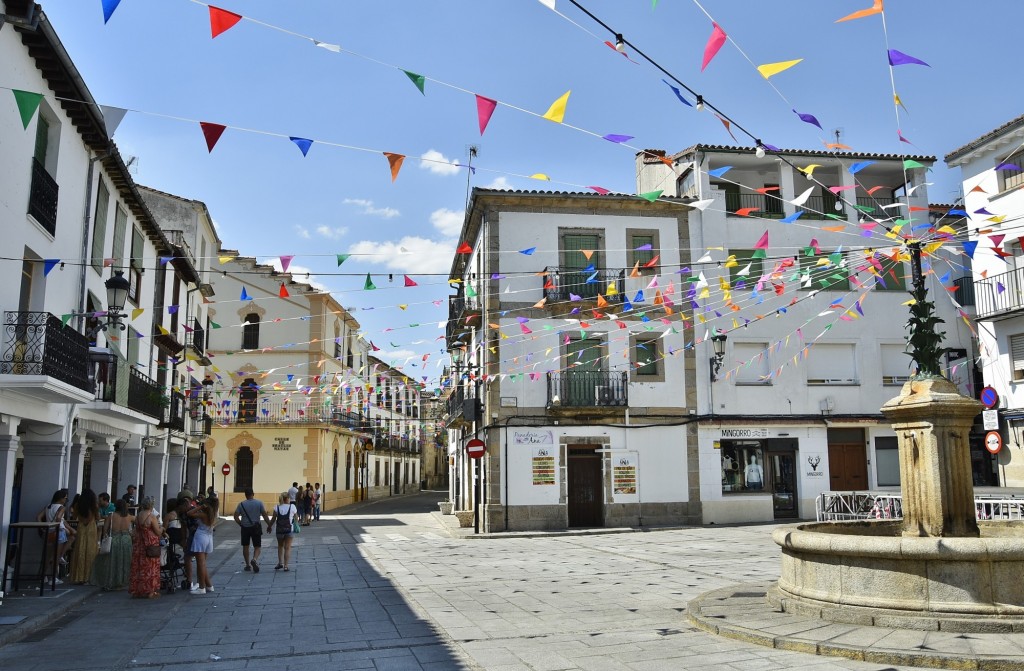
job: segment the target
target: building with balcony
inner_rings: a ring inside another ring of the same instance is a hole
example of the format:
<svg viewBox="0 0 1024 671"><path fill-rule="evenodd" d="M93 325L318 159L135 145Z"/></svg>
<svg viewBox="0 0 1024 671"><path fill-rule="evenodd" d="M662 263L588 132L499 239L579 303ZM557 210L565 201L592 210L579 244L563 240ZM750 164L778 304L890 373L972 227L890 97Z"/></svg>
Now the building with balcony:
<svg viewBox="0 0 1024 671"><path fill-rule="evenodd" d="M478 531L561 529L572 527L679 524L700 522L696 432L689 413L693 407L693 324L690 306L677 298L684 280L677 271L691 262L686 204L672 198L652 203L636 197L569 193L507 192L475 189L460 237L473 251L455 256L449 279L457 293L450 298L446 338L452 362L444 388L443 420L449 435L449 488L456 510L474 510ZM470 439L483 440L486 452L480 459L471 459L464 448Z"/></svg>
<svg viewBox="0 0 1024 671"><path fill-rule="evenodd" d="M913 373L905 342L910 271L904 237L926 228L929 236L939 231L929 210L925 174L935 157L791 150L772 151L761 157L749 148L698 144L673 155L653 150L636 155L637 192L660 190L691 203L686 224L693 263L681 273L686 297L700 326L692 339L696 401L692 407L698 420L700 495L704 523L814 517L815 496L826 490L859 490L899 486L896 437L878 410ZM963 273L934 250L925 256L926 284L939 316L945 321L947 356L945 367L964 392L969 392L971 337L947 291Z"/></svg>
<svg viewBox="0 0 1024 671"><path fill-rule="evenodd" d="M217 295L228 303L208 305L209 327L206 331L206 355L214 362L208 384L201 385L202 405L211 422L211 435L205 441L206 470L230 507L242 499L245 487L251 487L263 501L272 501L294 481L322 484L324 510L373 496L367 476L367 455L375 452L374 433L367 406L370 396L368 345L359 335L359 324L349 312L328 294L235 250L218 249L214 255L225 259L210 276ZM220 469L225 462L231 466L232 474L224 479Z"/></svg>
<svg viewBox="0 0 1024 671"><path fill-rule="evenodd" d="M968 235L963 238L977 247L960 260L971 271L984 384L996 390L999 400L996 408L1003 445L992 464L990 485L1024 486L1024 366L1024 256L1017 222L1024 212L1024 116L1020 116L945 155L947 166L960 169L963 183L963 209L969 217ZM982 442L987 429L979 425L972 434L972 456L984 457Z"/></svg>
<svg viewBox="0 0 1024 671"><path fill-rule="evenodd" d="M362 465L365 470L364 478L372 498L420 490L421 460L425 442L423 413L421 398L422 386L376 356L370 355L368 359L368 369L365 376L367 386L362 408L365 413L367 426L372 435L372 451L366 454Z"/></svg>
<svg viewBox="0 0 1024 671"><path fill-rule="evenodd" d="M423 439L421 455L421 467L422 479L429 490L448 489L448 448L447 433L443 428L443 419L445 412L444 397L436 390L423 390L421 397L423 424Z"/></svg>

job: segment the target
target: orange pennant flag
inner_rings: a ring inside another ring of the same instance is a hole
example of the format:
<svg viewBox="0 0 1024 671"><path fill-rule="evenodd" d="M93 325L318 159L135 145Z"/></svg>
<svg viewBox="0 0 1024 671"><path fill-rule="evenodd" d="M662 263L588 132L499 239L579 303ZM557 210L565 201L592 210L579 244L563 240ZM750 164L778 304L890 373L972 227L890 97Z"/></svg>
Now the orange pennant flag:
<svg viewBox="0 0 1024 671"><path fill-rule="evenodd" d="M394 182L397 178L403 162L405 158L405 155L388 152L383 152L389 163L391 169L392 181Z"/></svg>
<svg viewBox="0 0 1024 671"><path fill-rule="evenodd" d="M584 255L587 260L590 260L593 254L594 254L594 250L580 250L580 252Z"/></svg>
<svg viewBox="0 0 1024 671"><path fill-rule="evenodd" d="M279 293L279 297L286 298L291 297L284 283L281 283Z"/></svg>
<svg viewBox="0 0 1024 671"><path fill-rule="evenodd" d="M599 307L606 307L608 304L607 300L600 294L597 295L597 300L596 305Z"/></svg>
<svg viewBox="0 0 1024 671"><path fill-rule="evenodd" d="M659 288L656 292L653 303L655 305L661 305L665 302Z"/></svg>
<svg viewBox="0 0 1024 671"><path fill-rule="evenodd" d="M640 274L638 270L639 266L639 261L636 261L635 265L630 273L629 277L634 278L640 277Z"/></svg>
<svg viewBox="0 0 1024 671"><path fill-rule="evenodd" d="M534 308L543 308L546 302L547 298L545 297L533 305Z"/></svg>
<svg viewBox="0 0 1024 671"><path fill-rule="evenodd" d="M835 21L836 23L863 18L876 14L882 13L883 9L883 0L874 0L873 6L870 8L854 12Z"/></svg>

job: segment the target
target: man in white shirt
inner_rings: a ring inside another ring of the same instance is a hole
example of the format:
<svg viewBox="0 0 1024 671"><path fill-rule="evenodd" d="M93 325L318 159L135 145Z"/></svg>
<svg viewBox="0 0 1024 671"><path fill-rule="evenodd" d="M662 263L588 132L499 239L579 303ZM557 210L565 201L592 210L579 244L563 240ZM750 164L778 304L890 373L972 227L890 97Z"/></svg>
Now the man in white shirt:
<svg viewBox="0 0 1024 671"><path fill-rule="evenodd" d="M288 489L289 496L292 502L296 501L296 497L298 492L298 483L293 481L292 487Z"/></svg>

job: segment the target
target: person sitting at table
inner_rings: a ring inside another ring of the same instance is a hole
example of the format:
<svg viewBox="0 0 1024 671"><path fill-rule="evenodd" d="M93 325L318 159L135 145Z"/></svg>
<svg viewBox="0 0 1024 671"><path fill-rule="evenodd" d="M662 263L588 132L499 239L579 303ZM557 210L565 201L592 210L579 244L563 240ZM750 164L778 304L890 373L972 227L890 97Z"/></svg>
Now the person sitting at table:
<svg viewBox="0 0 1024 671"><path fill-rule="evenodd" d="M115 504L111 501L109 493L104 492L99 494L98 498L99 502L99 512L101 517L105 518L114 513L116 509Z"/></svg>

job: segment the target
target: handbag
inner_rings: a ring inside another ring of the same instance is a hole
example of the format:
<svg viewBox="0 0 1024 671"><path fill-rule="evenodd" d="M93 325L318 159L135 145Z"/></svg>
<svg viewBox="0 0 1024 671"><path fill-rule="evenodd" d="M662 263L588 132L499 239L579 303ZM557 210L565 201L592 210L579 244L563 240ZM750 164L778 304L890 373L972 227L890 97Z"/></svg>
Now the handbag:
<svg viewBox="0 0 1024 671"><path fill-rule="evenodd" d="M150 545L145 547L144 551L146 557L151 558L157 558L161 556L161 548L159 544L154 545Z"/></svg>
<svg viewBox="0 0 1024 671"><path fill-rule="evenodd" d="M111 551L112 537L109 533L104 535L98 543L98 554L109 554Z"/></svg>
<svg viewBox="0 0 1024 671"><path fill-rule="evenodd" d="M300 533L301 529L301 527L297 517L293 520L292 525L292 532L295 533Z"/></svg>

